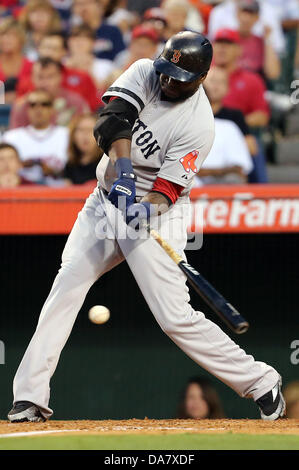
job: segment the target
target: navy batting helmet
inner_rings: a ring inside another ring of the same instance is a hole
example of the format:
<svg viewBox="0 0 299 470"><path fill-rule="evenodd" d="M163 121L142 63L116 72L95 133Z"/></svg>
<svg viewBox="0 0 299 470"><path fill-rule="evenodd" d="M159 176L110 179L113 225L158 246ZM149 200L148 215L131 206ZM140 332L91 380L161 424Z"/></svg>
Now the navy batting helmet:
<svg viewBox="0 0 299 470"><path fill-rule="evenodd" d="M212 60L213 52L212 46L209 40L204 36L202 34L188 31L184 31L172 36L167 42L162 53L154 62L154 67L158 73L162 73L182 82L191 82L199 78L208 72Z"/></svg>

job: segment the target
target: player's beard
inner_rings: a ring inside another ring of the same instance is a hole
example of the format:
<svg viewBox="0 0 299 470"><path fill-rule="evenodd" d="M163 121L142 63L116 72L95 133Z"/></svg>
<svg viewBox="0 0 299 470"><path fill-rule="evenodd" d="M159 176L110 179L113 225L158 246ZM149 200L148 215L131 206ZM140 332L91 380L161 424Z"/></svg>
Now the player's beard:
<svg viewBox="0 0 299 470"><path fill-rule="evenodd" d="M178 102L182 102L189 98L195 94L199 87L199 82L197 87L186 90L179 90L181 89L176 90L175 88L171 87L170 88L161 76L160 78L161 96L161 100L166 101L174 102L174 103ZM171 96L174 92L176 96ZM167 92L169 87L169 94L167 94Z"/></svg>
<svg viewBox="0 0 299 470"><path fill-rule="evenodd" d="M190 91L183 94L181 93L179 97L173 98L168 96L164 93L162 89L161 90L161 100L164 101L176 102L180 102L184 101L194 95L198 89L197 89L194 91Z"/></svg>

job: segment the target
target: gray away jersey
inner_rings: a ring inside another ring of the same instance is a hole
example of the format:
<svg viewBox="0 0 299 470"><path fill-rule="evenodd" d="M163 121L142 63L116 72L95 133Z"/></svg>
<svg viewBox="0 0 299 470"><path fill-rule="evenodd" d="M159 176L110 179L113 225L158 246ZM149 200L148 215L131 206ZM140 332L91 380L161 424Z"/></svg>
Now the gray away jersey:
<svg viewBox="0 0 299 470"><path fill-rule="evenodd" d="M214 138L214 119L212 111L202 85L194 95L182 102L176 103L160 100L161 91L159 77L155 71L152 59L141 59L129 67L113 84L106 92L103 97L103 102L108 102L110 97L115 96L125 99L137 108L139 115L132 130L131 160L137 178L136 183L136 196L143 196L150 191L156 178L160 177L185 187L181 196L187 196L191 189L194 176L199 170L212 146ZM114 168L108 156L104 154L97 168L97 178L101 186L108 191L117 177Z"/></svg>

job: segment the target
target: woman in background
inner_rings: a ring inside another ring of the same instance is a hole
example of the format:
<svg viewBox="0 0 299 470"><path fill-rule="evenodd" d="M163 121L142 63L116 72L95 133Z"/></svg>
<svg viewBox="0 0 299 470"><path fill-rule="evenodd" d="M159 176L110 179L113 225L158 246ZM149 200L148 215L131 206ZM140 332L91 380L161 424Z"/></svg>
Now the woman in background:
<svg viewBox="0 0 299 470"><path fill-rule="evenodd" d="M25 49L25 54L30 60L35 61L38 57L38 49L41 39L48 33L61 31L62 25L58 12L54 8L47 0L29 0L22 11L19 17L19 20L27 32L27 41Z"/></svg>
<svg viewBox="0 0 299 470"><path fill-rule="evenodd" d="M107 24L113 25L118 27L126 38L126 35L129 41L130 36L130 32L132 28L138 24L140 20L137 14L132 12L127 9L128 0L101 0L105 6L105 16Z"/></svg>
<svg viewBox="0 0 299 470"><path fill-rule="evenodd" d="M96 179L96 168L101 156L100 150L97 145L92 132L96 122L96 117L92 114L85 114L78 117L71 123L70 130L69 155L69 159L64 171L64 178L68 184L83 184Z"/></svg>
<svg viewBox="0 0 299 470"><path fill-rule="evenodd" d="M112 73L115 68L115 66L112 61L105 59L95 57L93 53L95 38L95 33L89 26L82 24L84 25L74 26L71 30L68 37L68 55L63 61L65 66L76 69L82 70L89 73L92 77L98 88L104 93L105 81L108 76Z"/></svg>
<svg viewBox="0 0 299 470"><path fill-rule="evenodd" d="M294 381L287 384L284 390L284 394L286 402L286 417L290 419L299 419L299 380Z"/></svg>
<svg viewBox="0 0 299 470"><path fill-rule="evenodd" d="M13 17L7 17L1 21L0 28L0 80L4 82L9 79L13 79L17 80L20 74L31 70L32 63L22 55L26 37L25 32L18 22Z"/></svg>
<svg viewBox="0 0 299 470"><path fill-rule="evenodd" d="M219 396L209 380L201 377L192 377L188 382L183 391L180 403L178 409L177 418L182 419L218 419L225 418L225 416Z"/></svg>

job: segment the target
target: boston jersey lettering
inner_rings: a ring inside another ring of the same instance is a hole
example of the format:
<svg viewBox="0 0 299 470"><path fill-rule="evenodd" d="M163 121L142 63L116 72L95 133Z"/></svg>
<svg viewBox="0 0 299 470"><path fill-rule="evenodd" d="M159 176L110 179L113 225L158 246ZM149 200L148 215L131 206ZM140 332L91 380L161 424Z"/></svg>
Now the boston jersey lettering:
<svg viewBox="0 0 299 470"><path fill-rule="evenodd" d="M137 119L133 128L132 133L133 137L141 128L142 132L137 136L135 136L135 141L137 146L140 147L143 154L146 159L152 155L160 149L160 147L156 139L154 139L153 134L150 130L147 130L147 125L143 123L140 119Z"/></svg>

